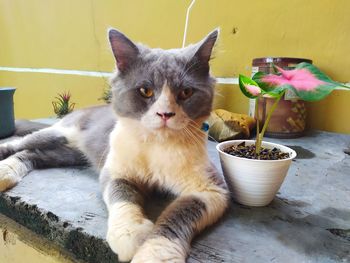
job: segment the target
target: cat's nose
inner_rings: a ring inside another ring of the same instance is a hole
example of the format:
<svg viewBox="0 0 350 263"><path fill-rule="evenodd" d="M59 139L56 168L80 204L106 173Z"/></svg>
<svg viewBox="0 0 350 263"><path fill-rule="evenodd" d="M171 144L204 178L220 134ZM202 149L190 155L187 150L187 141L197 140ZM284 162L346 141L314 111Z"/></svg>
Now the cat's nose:
<svg viewBox="0 0 350 263"><path fill-rule="evenodd" d="M174 112L160 112L162 113L157 112L156 114L162 118L162 119L166 121L167 120L172 117L176 115L175 114Z"/></svg>

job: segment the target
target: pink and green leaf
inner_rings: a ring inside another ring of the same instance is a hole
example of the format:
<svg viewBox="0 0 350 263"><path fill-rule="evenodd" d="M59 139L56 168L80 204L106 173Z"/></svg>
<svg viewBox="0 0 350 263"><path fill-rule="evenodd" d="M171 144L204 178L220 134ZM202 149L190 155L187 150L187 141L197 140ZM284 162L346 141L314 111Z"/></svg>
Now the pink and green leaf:
<svg viewBox="0 0 350 263"><path fill-rule="evenodd" d="M301 63L297 65L295 69L289 70L285 70L275 66L279 74L267 74L259 72L254 75L253 79L266 93L279 94L287 89L291 89L302 99L308 101L314 101L322 99L331 93L335 88L340 86L350 88L332 80L318 69L318 68L308 63Z"/></svg>
<svg viewBox="0 0 350 263"><path fill-rule="evenodd" d="M261 79L266 76L266 74L262 72L257 72L253 77L253 79L259 86L263 91L264 94L267 94L272 97L276 98L280 96L280 94L286 90L286 87L282 86L277 86L271 85L268 83L262 82Z"/></svg>
<svg viewBox="0 0 350 263"><path fill-rule="evenodd" d="M256 98L263 93L263 91L255 81L243 75L239 75L239 86L242 92L246 97L251 98L251 99Z"/></svg>

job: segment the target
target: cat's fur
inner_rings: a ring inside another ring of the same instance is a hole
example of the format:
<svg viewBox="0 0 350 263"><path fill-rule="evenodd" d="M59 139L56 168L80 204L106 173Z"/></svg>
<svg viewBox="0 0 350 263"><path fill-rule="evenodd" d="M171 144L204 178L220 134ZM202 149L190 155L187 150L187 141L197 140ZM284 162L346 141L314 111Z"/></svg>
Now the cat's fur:
<svg viewBox="0 0 350 263"><path fill-rule="evenodd" d="M113 88L113 101L111 106L102 106L75 111L51 127L33 133L18 140L0 146L0 191L4 191L17 183L27 174L34 169L79 165L89 163L99 171L104 200L109 212L107 240L112 250L117 253L121 261L144 262L185 262L194 235L217 220L224 212L228 203L228 192L225 183L209 160L206 148L206 134L199 129L210 113L212 104L214 80L209 73L209 62L212 50L218 35L218 30L214 31L199 43L182 49L167 50L151 49L139 44L135 44L118 31L112 29L108 32L113 53L116 59L117 71L110 81ZM144 191L154 188L171 192L178 197L162 213L155 223L146 218L142 206ZM149 98L144 97L145 88L153 93Z"/></svg>

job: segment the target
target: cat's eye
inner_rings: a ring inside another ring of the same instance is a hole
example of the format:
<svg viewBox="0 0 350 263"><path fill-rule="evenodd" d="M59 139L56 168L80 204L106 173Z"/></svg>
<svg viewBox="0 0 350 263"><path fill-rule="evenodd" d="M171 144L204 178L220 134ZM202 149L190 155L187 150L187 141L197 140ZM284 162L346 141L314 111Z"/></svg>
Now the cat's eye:
<svg viewBox="0 0 350 263"><path fill-rule="evenodd" d="M189 98L193 95L193 89L191 88L186 88L184 89L179 93L178 98L181 100L185 100Z"/></svg>
<svg viewBox="0 0 350 263"><path fill-rule="evenodd" d="M151 88L147 88L143 87L138 89L140 90L139 91L142 96L146 98L151 98L154 94L153 90Z"/></svg>

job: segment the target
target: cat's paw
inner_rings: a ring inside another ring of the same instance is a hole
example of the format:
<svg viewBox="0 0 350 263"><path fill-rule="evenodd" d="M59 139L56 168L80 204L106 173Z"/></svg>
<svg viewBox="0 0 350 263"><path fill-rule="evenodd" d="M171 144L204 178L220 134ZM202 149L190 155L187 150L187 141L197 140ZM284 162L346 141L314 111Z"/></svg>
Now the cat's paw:
<svg viewBox="0 0 350 263"><path fill-rule="evenodd" d="M184 245L186 246L187 244L183 244L178 240L170 240L164 237L154 237L156 238L149 239L141 246L135 255L131 263L165 263L163 262L172 263L186 263L187 251L189 249L184 249Z"/></svg>
<svg viewBox="0 0 350 263"><path fill-rule="evenodd" d="M22 178L20 174L19 175L17 167L13 167L17 165L14 160L9 159L5 159L7 160L0 161L0 192L6 191L7 189L11 188L17 184L21 179Z"/></svg>
<svg viewBox="0 0 350 263"><path fill-rule="evenodd" d="M2 144L1 146L0 144L0 161L5 159L10 155L11 155L9 152L8 148L4 145L6 144Z"/></svg>
<svg viewBox="0 0 350 263"><path fill-rule="evenodd" d="M117 225L111 225L108 227L107 238L106 238L108 243L111 248L118 256L119 261L125 262L126 261L130 261L133 257L137 250L144 241L149 234L153 229L153 222L147 219L143 219L142 223L136 223L130 224L126 221L124 225L119 224Z"/></svg>
<svg viewBox="0 0 350 263"><path fill-rule="evenodd" d="M21 139L16 139L0 144L0 161L5 159L9 157L17 152L17 148L20 144L21 143Z"/></svg>

